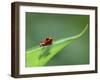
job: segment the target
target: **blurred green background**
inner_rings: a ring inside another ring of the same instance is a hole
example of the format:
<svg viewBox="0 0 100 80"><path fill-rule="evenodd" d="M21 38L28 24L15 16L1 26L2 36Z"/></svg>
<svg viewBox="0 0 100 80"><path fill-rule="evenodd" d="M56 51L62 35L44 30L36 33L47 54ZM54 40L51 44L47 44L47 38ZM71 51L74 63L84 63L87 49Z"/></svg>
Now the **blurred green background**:
<svg viewBox="0 0 100 80"><path fill-rule="evenodd" d="M44 39L49 36L51 36L55 42L55 40L57 40L73 36L78 34L84 29L87 24L89 24L89 15L83 15L67 14L59 14L43 13L35 13L27 12L26 15L26 50L36 46L39 45L40 41ZM72 65L85 64L89 64L89 29L88 29L83 36L82 36L78 39L73 42L67 46L51 59L46 66L50 66L67 65Z"/></svg>

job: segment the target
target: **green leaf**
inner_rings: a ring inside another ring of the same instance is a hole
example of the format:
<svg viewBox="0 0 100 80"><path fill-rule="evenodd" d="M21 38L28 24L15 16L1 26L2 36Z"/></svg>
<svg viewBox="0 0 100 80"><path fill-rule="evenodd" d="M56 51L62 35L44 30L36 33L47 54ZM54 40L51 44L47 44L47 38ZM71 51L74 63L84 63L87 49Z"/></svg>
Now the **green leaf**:
<svg viewBox="0 0 100 80"><path fill-rule="evenodd" d="M56 41L54 41L52 45L48 46L44 46L42 47L38 46L34 48L30 49L26 51L26 67L32 67L39 66L43 66L47 64L49 60L50 60L56 55L58 55L56 54L69 44L71 43L82 36L86 31L88 27L88 24L87 24L83 31L77 35L76 35L72 37L66 38Z"/></svg>

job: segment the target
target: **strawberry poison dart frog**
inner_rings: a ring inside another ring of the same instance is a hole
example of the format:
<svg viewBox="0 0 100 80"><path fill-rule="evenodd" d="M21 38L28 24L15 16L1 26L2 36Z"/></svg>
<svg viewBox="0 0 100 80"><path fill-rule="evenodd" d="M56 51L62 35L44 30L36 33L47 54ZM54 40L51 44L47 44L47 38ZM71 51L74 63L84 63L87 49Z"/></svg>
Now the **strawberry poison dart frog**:
<svg viewBox="0 0 100 80"><path fill-rule="evenodd" d="M47 38L40 42L40 48L42 46L46 46L51 45L53 40L52 39L51 37L47 37Z"/></svg>

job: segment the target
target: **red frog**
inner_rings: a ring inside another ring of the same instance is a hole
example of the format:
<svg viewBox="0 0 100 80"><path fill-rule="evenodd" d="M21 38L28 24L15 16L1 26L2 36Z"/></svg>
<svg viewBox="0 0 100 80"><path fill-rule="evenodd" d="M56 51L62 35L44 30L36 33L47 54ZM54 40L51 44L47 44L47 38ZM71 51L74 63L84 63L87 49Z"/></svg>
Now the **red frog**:
<svg viewBox="0 0 100 80"><path fill-rule="evenodd" d="M53 40L52 39L51 37L47 37L46 39L40 42L40 48L42 46L46 46L51 45Z"/></svg>

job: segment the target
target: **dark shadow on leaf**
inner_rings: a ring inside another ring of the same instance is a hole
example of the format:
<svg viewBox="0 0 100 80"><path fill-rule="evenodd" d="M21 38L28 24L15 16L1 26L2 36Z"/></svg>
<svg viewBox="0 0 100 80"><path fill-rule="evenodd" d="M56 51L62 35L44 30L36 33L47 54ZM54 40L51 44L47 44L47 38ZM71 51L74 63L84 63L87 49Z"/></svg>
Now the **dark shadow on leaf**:
<svg viewBox="0 0 100 80"><path fill-rule="evenodd" d="M41 57L46 57L50 54L49 51L51 49L51 45L47 46L43 46L42 51L41 55L40 53L39 59L43 58Z"/></svg>

